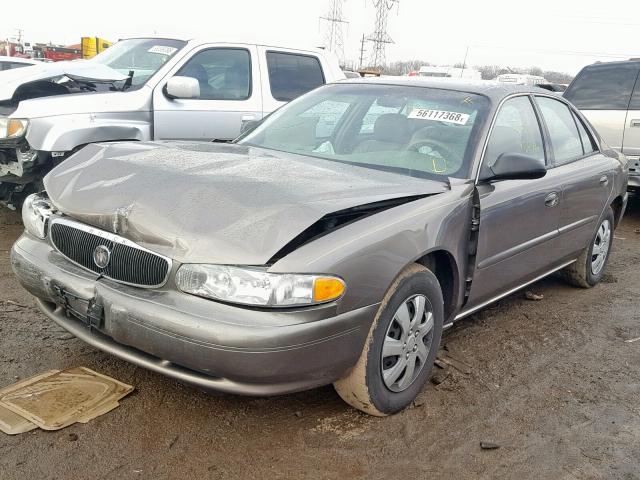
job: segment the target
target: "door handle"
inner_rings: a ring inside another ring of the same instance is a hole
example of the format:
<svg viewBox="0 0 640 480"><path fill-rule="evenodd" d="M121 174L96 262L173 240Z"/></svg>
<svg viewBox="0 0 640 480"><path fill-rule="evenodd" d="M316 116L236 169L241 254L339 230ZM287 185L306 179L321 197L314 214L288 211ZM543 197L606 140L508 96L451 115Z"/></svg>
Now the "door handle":
<svg viewBox="0 0 640 480"><path fill-rule="evenodd" d="M599 183L600 181L600 185L604 186L608 185L609 179L608 181L608 176L604 175L600 178Z"/></svg>
<svg viewBox="0 0 640 480"><path fill-rule="evenodd" d="M640 119L631 119L630 124L631 127L640 127Z"/></svg>
<svg viewBox="0 0 640 480"><path fill-rule="evenodd" d="M557 192L553 192L549 194L548 194L545 199L545 206L548 207L555 207L559 202L559 196Z"/></svg>
<svg viewBox="0 0 640 480"><path fill-rule="evenodd" d="M243 114L241 120L244 122L257 120L257 116L256 115L248 114Z"/></svg>

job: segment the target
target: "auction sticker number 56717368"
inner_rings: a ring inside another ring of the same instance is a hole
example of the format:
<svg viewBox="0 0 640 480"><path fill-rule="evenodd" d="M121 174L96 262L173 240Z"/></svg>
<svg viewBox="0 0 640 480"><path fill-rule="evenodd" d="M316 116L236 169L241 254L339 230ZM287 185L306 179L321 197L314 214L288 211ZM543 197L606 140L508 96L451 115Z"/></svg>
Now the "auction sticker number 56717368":
<svg viewBox="0 0 640 480"><path fill-rule="evenodd" d="M441 110L427 109L414 109L407 117L411 119L418 119L439 121L464 125L468 122L470 115L462 113Z"/></svg>

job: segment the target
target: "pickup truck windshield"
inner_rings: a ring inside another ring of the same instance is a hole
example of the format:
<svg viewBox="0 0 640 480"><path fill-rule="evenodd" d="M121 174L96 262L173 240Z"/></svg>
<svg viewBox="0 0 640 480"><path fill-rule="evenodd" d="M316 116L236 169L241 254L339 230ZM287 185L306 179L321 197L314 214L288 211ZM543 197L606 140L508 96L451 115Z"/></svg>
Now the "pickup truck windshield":
<svg viewBox="0 0 640 480"><path fill-rule="evenodd" d="M239 138L237 143L347 163L420 177L437 177L446 176L469 178L471 158L482 125L487 116L489 101L486 97L472 93L416 86L402 86L354 83L329 85L318 89L293 101L273 114L254 130Z"/></svg>
<svg viewBox="0 0 640 480"><path fill-rule="evenodd" d="M130 39L120 41L90 60L107 66L127 76L130 71L134 72L131 84L132 88L142 85L166 63L172 56L186 45L185 41L170 39Z"/></svg>

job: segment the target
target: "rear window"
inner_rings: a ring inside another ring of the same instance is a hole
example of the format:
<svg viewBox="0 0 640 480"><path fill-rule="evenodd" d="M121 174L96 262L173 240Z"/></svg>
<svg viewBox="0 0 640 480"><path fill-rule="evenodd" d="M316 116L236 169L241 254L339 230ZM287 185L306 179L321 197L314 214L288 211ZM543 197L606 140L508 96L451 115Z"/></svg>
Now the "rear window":
<svg viewBox="0 0 640 480"><path fill-rule="evenodd" d="M638 74L638 64L620 64L618 65L587 67L582 71L563 95L578 108L584 110L624 110L628 108L631 96Z"/></svg>
<svg viewBox="0 0 640 480"><path fill-rule="evenodd" d="M325 83L324 76L320 62L317 57L312 56L278 52L271 51L266 53L271 92L274 99L281 101L290 101L307 92Z"/></svg>

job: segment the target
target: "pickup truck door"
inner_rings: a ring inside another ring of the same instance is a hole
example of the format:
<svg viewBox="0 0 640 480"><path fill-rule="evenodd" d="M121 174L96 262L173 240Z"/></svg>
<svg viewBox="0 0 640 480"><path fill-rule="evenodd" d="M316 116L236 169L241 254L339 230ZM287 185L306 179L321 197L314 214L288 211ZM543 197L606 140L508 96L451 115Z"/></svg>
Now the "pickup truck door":
<svg viewBox="0 0 640 480"><path fill-rule="evenodd" d="M216 44L200 46L185 56L154 89L153 96L154 139L181 139L213 141L218 140L224 141L231 140L239 135L243 122L262 119L262 91L260 79L260 68L256 46L250 45ZM189 76L197 79L200 85L200 97L196 99L171 99L166 96L164 89L168 80L174 75Z"/></svg>
<svg viewBox="0 0 640 480"><path fill-rule="evenodd" d="M562 202L559 226L559 238L557 249L561 256L578 255L591 241L596 229L598 220L609 202L614 184L614 172L617 161L604 155L596 148L596 144L588 130L587 126L569 105L558 99L545 95L536 95L535 99L544 122L552 151L554 170L558 171L562 179Z"/></svg>
<svg viewBox="0 0 640 480"><path fill-rule="evenodd" d="M325 73L321 58L310 52L291 50L284 50L271 47L257 46L261 65L262 83L263 87L262 95L264 115L271 113L286 103L311 90L325 83L329 71Z"/></svg>
<svg viewBox="0 0 640 480"><path fill-rule="evenodd" d="M498 112L485 151L477 187L480 205L480 216L475 270L472 281L467 307L476 307L551 270L558 262L555 246L558 233L558 225L561 202L562 177L553 169L549 169L544 177L538 179L486 181L481 180L487 173L487 168L503 153L521 153L540 158L548 158L538 117L529 96L523 95L506 100Z"/></svg>

